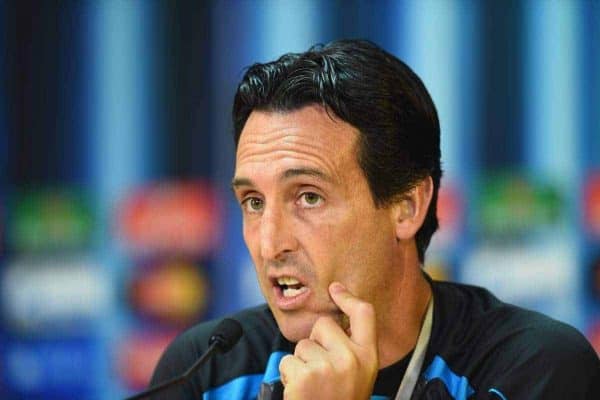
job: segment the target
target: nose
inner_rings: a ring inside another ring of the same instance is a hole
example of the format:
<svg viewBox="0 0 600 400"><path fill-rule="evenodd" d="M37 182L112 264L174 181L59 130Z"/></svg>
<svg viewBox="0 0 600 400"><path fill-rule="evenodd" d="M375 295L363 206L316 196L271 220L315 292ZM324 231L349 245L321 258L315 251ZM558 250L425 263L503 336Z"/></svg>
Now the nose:
<svg viewBox="0 0 600 400"><path fill-rule="evenodd" d="M291 216L287 215L281 207L267 207L263 212L261 218L260 235L261 245L260 249L262 258L266 261L281 260L288 253L297 250L297 241L292 227L293 223Z"/></svg>

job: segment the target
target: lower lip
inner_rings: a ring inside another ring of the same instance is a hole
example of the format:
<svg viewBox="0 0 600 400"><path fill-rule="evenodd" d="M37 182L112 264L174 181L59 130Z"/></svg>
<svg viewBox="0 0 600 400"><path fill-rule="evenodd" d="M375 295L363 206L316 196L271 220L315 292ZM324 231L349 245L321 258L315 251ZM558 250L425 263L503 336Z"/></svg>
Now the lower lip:
<svg viewBox="0 0 600 400"><path fill-rule="evenodd" d="M275 300L275 304L279 309L287 311L294 310L301 308L307 300L310 295L310 289L306 288L307 290L293 297L284 297L282 290L279 286L273 286L273 291Z"/></svg>

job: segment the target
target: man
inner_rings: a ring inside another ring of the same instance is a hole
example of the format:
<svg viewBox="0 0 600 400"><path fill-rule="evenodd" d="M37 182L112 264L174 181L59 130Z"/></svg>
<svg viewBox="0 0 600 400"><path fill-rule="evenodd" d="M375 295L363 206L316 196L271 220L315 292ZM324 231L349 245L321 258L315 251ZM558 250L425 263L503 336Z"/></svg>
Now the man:
<svg viewBox="0 0 600 400"><path fill-rule="evenodd" d="M273 62L250 66L236 92L233 113L237 151L233 188L242 210L244 239L252 257L260 286L268 305L243 311L234 317L243 324L244 337L229 353L216 357L188 382L169 394L166 398L253 399L282 382L285 399L391 399L395 398L434 399L583 399L600 398L600 360L584 338L575 329L542 315L502 303L485 290L470 286L432 281L421 269L431 236L437 228L436 203L441 174L439 124L435 107L422 82L405 64L368 41L347 40L330 43L301 54L288 54ZM216 322L198 325L176 339L160 360L152 380L156 384L183 373L207 347L208 337Z"/></svg>

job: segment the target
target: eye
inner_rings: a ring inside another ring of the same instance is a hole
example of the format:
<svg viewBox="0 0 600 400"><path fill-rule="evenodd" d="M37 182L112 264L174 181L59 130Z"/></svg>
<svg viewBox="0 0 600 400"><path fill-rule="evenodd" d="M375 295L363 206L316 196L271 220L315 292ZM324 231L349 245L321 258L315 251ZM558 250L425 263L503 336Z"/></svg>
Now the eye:
<svg viewBox="0 0 600 400"><path fill-rule="evenodd" d="M319 206L322 203L323 199L320 195L313 192L306 192L301 194L301 200L303 204L302 205L310 208Z"/></svg>
<svg viewBox="0 0 600 400"><path fill-rule="evenodd" d="M264 201L261 199L257 197L250 197L245 199L242 203L242 206L245 211L249 212L254 213L262 211L262 210L264 206Z"/></svg>

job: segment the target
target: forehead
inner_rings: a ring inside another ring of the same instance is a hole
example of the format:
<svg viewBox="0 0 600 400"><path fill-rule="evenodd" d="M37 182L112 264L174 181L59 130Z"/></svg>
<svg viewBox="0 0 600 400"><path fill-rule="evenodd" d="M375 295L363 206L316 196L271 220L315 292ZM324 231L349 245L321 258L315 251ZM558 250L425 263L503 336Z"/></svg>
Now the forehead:
<svg viewBox="0 0 600 400"><path fill-rule="evenodd" d="M252 111L242 131L237 148L236 159L236 175L241 172L248 173L258 168L264 168L267 164L271 168L286 168L306 167L319 169L335 178L339 175L341 166L348 167L347 163L356 163L356 148L359 131L351 125L329 113L322 107L317 105L310 105L297 110L286 112L262 111Z"/></svg>

